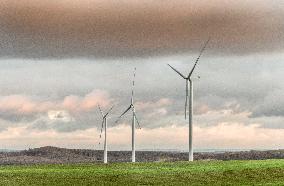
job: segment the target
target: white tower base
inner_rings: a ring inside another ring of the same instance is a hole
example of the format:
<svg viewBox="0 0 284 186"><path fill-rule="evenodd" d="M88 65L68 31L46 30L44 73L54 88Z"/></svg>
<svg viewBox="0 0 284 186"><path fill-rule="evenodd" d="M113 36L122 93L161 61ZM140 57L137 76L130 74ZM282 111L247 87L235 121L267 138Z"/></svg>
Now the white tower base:
<svg viewBox="0 0 284 186"><path fill-rule="evenodd" d="M104 149L104 163L107 163L108 162L107 157L107 118L103 118L105 119L105 134Z"/></svg>
<svg viewBox="0 0 284 186"><path fill-rule="evenodd" d="M188 82L190 83L190 91L189 108L189 161L193 161L193 133L192 121L193 119L193 83L192 81Z"/></svg>
<svg viewBox="0 0 284 186"><path fill-rule="evenodd" d="M133 111L132 124L132 162L135 162L135 111Z"/></svg>

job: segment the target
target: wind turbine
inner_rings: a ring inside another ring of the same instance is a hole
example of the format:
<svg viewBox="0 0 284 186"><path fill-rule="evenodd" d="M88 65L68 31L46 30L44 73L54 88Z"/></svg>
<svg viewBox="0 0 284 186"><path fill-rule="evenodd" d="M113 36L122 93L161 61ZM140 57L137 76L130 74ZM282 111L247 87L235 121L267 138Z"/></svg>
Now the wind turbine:
<svg viewBox="0 0 284 186"><path fill-rule="evenodd" d="M129 111L132 110L132 162L135 162L135 133L136 121L138 126L141 129L139 122L136 115L134 103L134 92L135 80L135 76L136 68L134 68L132 87L131 101L129 106L119 117L116 122L117 123L122 117L124 115Z"/></svg>
<svg viewBox="0 0 284 186"><path fill-rule="evenodd" d="M210 38L209 38L201 50L199 55L196 60L193 67L189 73L188 76L185 76L173 67L172 66L168 64L172 69L184 79L185 79L186 85L186 90L185 109L185 118L186 120L186 116L189 93L190 91L189 106L189 161L193 161L193 150L192 135L193 133L192 128L193 110L193 86L192 75L198 62L199 61L201 56L205 50L210 40Z"/></svg>
<svg viewBox="0 0 284 186"><path fill-rule="evenodd" d="M98 108L101 114L102 118L102 122L100 136L100 140L102 136L103 127L105 129L104 134L105 134L104 143L104 163L107 163L107 117L109 113L110 113L113 108L113 106L108 110L106 114L105 115L98 104Z"/></svg>

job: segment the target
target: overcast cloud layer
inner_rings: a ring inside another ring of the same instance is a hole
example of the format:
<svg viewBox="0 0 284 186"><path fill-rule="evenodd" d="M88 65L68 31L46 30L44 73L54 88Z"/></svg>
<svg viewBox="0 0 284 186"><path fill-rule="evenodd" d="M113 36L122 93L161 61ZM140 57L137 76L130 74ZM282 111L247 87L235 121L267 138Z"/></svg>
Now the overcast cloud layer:
<svg viewBox="0 0 284 186"><path fill-rule="evenodd" d="M258 52L282 51L284 44L283 32L284 28L284 2L280 0L269 1L265 0L217 0L213 1L209 0L176 1L168 0L161 1L147 0L122 1L84 0L24 0L20 1L0 0L0 56L5 57L43 58L97 57L111 57L165 55L190 52L198 50L201 44L210 36L212 36L211 53L226 54L244 54Z"/></svg>

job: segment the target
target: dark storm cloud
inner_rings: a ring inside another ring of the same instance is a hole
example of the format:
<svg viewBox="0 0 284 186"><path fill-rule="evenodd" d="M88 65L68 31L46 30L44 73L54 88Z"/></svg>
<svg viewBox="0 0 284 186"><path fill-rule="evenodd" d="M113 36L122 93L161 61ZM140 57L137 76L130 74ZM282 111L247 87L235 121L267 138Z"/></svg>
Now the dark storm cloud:
<svg viewBox="0 0 284 186"><path fill-rule="evenodd" d="M48 58L93 57L127 57L153 55L165 55L176 53L190 52L200 48L200 44L210 36L213 38L211 51L220 54L241 54L279 50L284 46L284 37L282 33L284 29L284 2L279 0L267 1L246 0L235 1L231 0L201 1L156 1L136 0L132 1L72 0L44 0L40 1L32 0L13 1L3 0L0 3L0 42L1 48L0 53L2 57Z"/></svg>

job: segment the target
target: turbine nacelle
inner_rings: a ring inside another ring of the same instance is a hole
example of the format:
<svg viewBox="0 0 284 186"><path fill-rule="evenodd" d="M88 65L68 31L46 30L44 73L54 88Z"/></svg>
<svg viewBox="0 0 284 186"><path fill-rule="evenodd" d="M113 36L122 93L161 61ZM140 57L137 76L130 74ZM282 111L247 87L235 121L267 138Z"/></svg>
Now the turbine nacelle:
<svg viewBox="0 0 284 186"><path fill-rule="evenodd" d="M172 66L169 63L168 66L184 79L186 80L186 90L185 107L185 118L186 120L187 107L188 103L189 91L188 83L190 83L192 87L192 80L195 80L196 78L192 78L192 75L198 63L198 62L200 59L208 44L210 40L210 37L206 42L202 49L201 50L199 54L199 55L195 61L195 62L191 70L187 76L184 75ZM200 76L197 76L197 80L198 79L200 79Z"/></svg>
<svg viewBox="0 0 284 186"><path fill-rule="evenodd" d="M184 79L190 82L193 80L201 79L200 78L200 76L194 77L192 79L192 76L191 78L192 74L188 74L190 75L186 77L187 76L185 76L180 72L172 66L169 64L167 65L171 68L177 73Z"/></svg>
<svg viewBox="0 0 284 186"><path fill-rule="evenodd" d="M103 119L107 117L113 108L115 106L113 106L109 109L105 115L104 114L99 104L98 107L98 108L100 112Z"/></svg>
<svg viewBox="0 0 284 186"><path fill-rule="evenodd" d="M127 113L128 113L129 110L132 110L134 117L134 118L136 121L139 128L140 130L141 128L140 124L137 118L137 116L135 110L135 106L132 104L130 104L128 108L121 114L115 122L115 123L119 123L117 122Z"/></svg>
<svg viewBox="0 0 284 186"><path fill-rule="evenodd" d="M98 107L98 108L102 117L102 121L100 133L100 140L102 136L102 132L106 121L107 117L113 108L114 106L111 107L106 113L107 114L104 114L99 104ZM100 145L100 142L99 143Z"/></svg>
<svg viewBox="0 0 284 186"><path fill-rule="evenodd" d="M136 68L134 68L133 79L132 84L131 99L130 105L128 107L118 118L115 122L115 123L119 123L117 122L130 110L132 110L133 114L133 116L135 120L136 121L139 128L140 130L141 128L135 112L134 99L134 93L135 79L136 75L135 71L136 73Z"/></svg>

